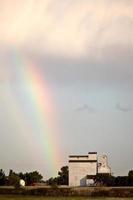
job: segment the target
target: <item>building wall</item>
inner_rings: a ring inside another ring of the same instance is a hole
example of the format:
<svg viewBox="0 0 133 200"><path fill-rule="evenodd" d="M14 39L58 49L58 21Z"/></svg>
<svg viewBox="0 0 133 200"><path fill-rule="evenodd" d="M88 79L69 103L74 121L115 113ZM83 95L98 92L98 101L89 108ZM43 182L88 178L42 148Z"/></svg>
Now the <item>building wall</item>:
<svg viewBox="0 0 133 200"><path fill-rule="evenodd" d="M96 175L97 171L97 162L91 162L89 163L69 163L69 186L85 186L86 184L86 178L87 174L92 175Z"/></svg>
<svg viewBox="0 0 133 200"><path fill-rule="evenodd" d="M111 169L108 165L108 159L106 155L102 155L98 156L98 172L99 174L103 174L108 173L106 174L111 174Z"/></svg>
<svg viewBox="0 0 133 200"><path fill-rule="evenodd" d="M89 153L88 155L80 156L70 156L69 159L69 186L85 186L86 184L86 176L89 175L96 175L97 173L97 154L95 153Z"/></svg>
<svg viewBox="0 0 133 200"><path fill-rule="evenodd" d="M98 160L97 157L97 153L95 152L90 152L86 155L73 155L69 156L69 186L85 186L90 184L90 182L92 183L94 178L92 179L91 180L91 175L94 175L94 177L97 173L102 174L107 174L105 173L111 174L111 169L108 165L108 159L106 155L102 155L98 156Z"/></svg>

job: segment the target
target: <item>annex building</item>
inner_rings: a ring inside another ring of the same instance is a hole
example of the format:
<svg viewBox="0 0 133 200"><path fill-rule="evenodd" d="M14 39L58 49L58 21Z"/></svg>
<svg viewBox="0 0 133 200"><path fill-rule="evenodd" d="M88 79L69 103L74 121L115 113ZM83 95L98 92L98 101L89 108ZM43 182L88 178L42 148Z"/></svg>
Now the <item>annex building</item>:
<svg viewBox="0 0 133 200"><path fill-rule="evenodd" d="M90 152L86 155L70 155L69 158L69 186L86 186L93 185L94 183L94 179L97 174L111 174L111 169L108 165L108 159L106 155L97 155L97 152Z"/></svg>

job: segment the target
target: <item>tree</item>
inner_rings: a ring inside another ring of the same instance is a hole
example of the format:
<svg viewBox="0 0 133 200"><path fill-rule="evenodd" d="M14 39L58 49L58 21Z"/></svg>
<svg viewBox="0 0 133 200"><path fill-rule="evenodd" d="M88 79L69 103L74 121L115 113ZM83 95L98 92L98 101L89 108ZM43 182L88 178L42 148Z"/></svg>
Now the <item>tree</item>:
<svg viewBox="0 0 133 200"><path fill-rule="evenodd" d="M1 186L5 184L6 178L4 171L1 169L0 170L0 184Z"/></svg>
<svg viewBox="0 0 133 200"><path fill-rule="evenodd" d="M54 178L51 178L46 181L47 184L52 186L61 185L68 185L68 166L63 166L58 173L58 176Z"/></svg>
<svg viewBox="0 0 133 200"><path fill-rule="evenodd" d="M128 180L129 186L133 186L133 170L130 170L128 174Z"/></svg>
<svg viewBox="0 0 133 200"><path fill-rule="evenodd" d="M21 171L18 175L20 178L21 179L25 180L25 173L24 175Z"/></svg>
<svg viewBox="0 0 133 200"><path fill-rule="evenodd" d="M59 184L60 186L59 181L59 177L55 177L55 178L52 177L46 181L47 184L53 187L57 187Z"/></svg>
<svg viewBox="0 0 133 200"><path fill-rule="evenodd" d="M19 175L14 172L12 171L14 170L10 170L9 173L8 182L9 180L9 185L12 185L16 187L14 188L19 188L20 186L20 179Z"/></svg>
<svg viewBox="0 0 133 200"><path fill-rule="evenodd" d="M32 171L34 172L26 173L27 174L23 175L23 179L24 179L27 185L31 185L35 183L41 182L41 181L43 177L38 171ZM22 173L21 176L22 178Z"/></svg>
<svg viewBox="0 0 133 200"><path fill-rule="evenodd" d="M114 177L109 174L97 174L95 178L95 183L96 185L107 186L113 186L115 181L115 177Z"/></svg>
<svg viewBox="0 0 133 200"><path fill-rule="evenodd" d="M114 186L128 186L128 177L126 176L119 176L115 177L115 179Z"/></svg>
<svg viewBox="0 0 133 200"><path fill-rule="evenodd" d="M133 179L133 170L130 170L128 174L128 177L132 177Z"/></svg>
<svg viewBox="0 0 133 200"><path fill-rule="evenodd" d="M9 173L9 184L12 184L12 176L14 180L15 176L17 177L15 178L19 177L19 180L22 179L25 181L26 185L33 185L35 183L41 182L43 177L38 171L29 172L23 173L21 172L17 174L18 173L13 172L13 170L10 170Z"/></svg>
<svg viewBox="0 0 133 200"><path fill-rule="evenodd" d="M68 177L69 171L68 170L68 166L63 166L59 172L58 171L60 185L68 185Z"/></svg>

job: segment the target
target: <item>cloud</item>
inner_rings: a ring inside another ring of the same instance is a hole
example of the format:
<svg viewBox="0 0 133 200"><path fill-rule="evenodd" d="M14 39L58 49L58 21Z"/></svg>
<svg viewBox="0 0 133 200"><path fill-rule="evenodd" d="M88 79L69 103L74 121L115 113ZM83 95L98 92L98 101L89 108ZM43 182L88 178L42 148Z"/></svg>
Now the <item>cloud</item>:
<svg viewBox="0 0 133 200"><path fill-rule="evenodd" d="M75 109L75 111L80 112L86 112L91 113L95 112L95 109L93 107L89 106L86 104L83 105Z"/></svg>
<svg viewBox="0 0 133 200"><path fill-rule="evenodd" d="M133 32L132 26L133 22L132 18L133 2L129 0L90 0L86 1L78 0L58 1L60 0L29 0L25 1L21 0L12 0L11 2L7 0L0 0L0 19L1 23L0 30L0 41L1 45L6 45L17 48L24 48L36 51L37 53L50 54L55 56L78 57L88 57L93 60L105 58L103 49L105 49L109 46L125 46L129 45L133 46L133 42L132 38Z"/></svg>
<svg viewBox="0 0 133 200"><path fill-rule="evenodd" d="M1 23L0 28L0 80L19 80L17 69L17 66L15 70L13 58L16 56L18 60L27 59L34 63L37 68L41 68L42 74L44 73L48 79L61 85L87 84L106 85L126 84L132 86L133 84L133 70L132 66L133 62L133 38L132 40L133 31L132 27L133 23L132 13L133 7L133 1L129 0L83 0L85 1L77 0L60 1L58 0L32 0L22 1L12 0L12 2L5 0L0 0L0 19Z"/></svg>
<svg viewBox="0 0 133 200"><path fill-rule="evenodd" d="M127 50L121 47L121 55L119 55L119 49L113 58L109 57L111 53L114 54L113 49L114 47L105 52L107 58L102 62L92 62L86 58L87 59L76 58L78 59L68 59L65 57L60 57L49 55L41 55L34 52L29 52L25 50L23 51L18 51L15 49L10 48L5 50L0 49L0 82L11 82L22 81L21 73L25 64L29 63L33 63L33 65L36 69L36 70L41 72L42 76L46 77L46 80L50 81L55 84L61 87L65 85L74 86L84 86L86 87L95 85L102 86L113 86L115 87L121 85L122 88L127 87L132 89L133 81L133 67L132 69L133 60L131 54L129 54Z"/></svg>
<svg viewBox="0 0 133 200"><path fill-rule="evenodd" d="M116 104L116 109L123 112L128 112L132 111L132 106L130 105L122 105L119 103Z"/></svg>

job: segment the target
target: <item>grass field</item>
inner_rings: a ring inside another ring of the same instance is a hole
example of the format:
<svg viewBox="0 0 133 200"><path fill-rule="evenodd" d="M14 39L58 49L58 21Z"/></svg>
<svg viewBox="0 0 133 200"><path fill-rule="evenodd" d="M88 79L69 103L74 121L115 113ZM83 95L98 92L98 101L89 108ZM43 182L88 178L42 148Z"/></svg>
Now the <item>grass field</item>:
<svg viewBox="0 0 133 200"><path fill-rule="evenodd" d="M0 195L0 200L133 200L133 198L104 198L100 197L102 198L98 198L82 197L45 197L29 196L21 196L17 195L19 196L15 195L17 196L13 195Z"/></svg>

